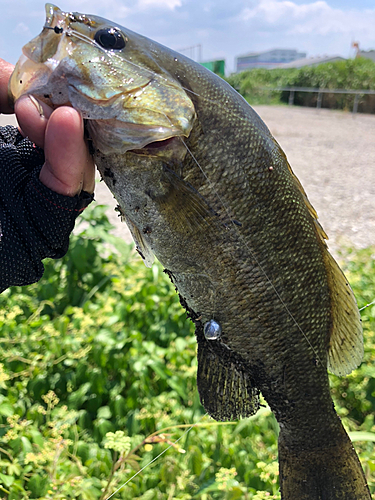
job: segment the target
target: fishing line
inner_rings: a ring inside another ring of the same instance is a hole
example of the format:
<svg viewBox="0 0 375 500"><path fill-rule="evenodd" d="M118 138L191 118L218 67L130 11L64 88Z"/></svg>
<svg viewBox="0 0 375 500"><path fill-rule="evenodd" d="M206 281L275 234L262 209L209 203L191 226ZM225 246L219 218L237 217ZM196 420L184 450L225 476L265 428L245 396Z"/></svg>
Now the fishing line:
<svg viewBox="0 0 375 500"><path fill-rule="evenodd" d="M367 304L358 310L361 311L367 308L367 307L371 307L370 306L375 304L375 300L373 301L372 302Z"/></svg>
<svg viewBox="0 0 375 500"><path fill-rule="evenodd" d="M179 438L172 443L164 450L147 464L138 471L132 476L123 484L109 496L104 500L109 500L122 490L127 484L144 470L157 460L171 448L173 447L186 435L196 426L200 423L202 419L208 415L208 413L205 413L197 422L192 425L185 431L183 433Z"/></svg>
<svg viewBox="0 0 375 500"><path fill-rule="evenodd" d="M248 246L246 241L242 235L239 231L237 225L233 221L230 215L230 212L226 205L205 172L192 152L187 145L183 138L179 137L189 154L200 170L209 184L213 192L219 201L221 203L230 219L232 225L239 238L243 243L256 263L258 267L265 277L267 281L271 286L280 302L292 320L295 325L302 334L304 338L312 350L316 357L318 361L322 364L322 362L318 354L306 335L282 298L274 285L252 250Z"/></svg>
<svg viewBox="0 0 375 500"><path fill-rule="evenodd" d="M273 290L281 304L311 349L319 362L323 364L316 350L282 298L278 291L255 255L251 250L230 216L230 212L226 205L203 169L182 137L179 137L185 148L204 176L215 195L224 208L230 219L236 233L263 274ZM104 52L109 56L114 59L118 58L122 61L124 58L118 54L109 52L90 38L69 28L67 30L67 35L71 36L73 35L87 43L87 42ZM130 60L125 58L127 63L137 67L137 69L152 75L156 81L159 79L169 83L165 78L151 70L149 70ZM183 87L182 88L186 91L200 97L205 101L213 103L213 101L190 90ZM169 118L165 115L164 115L168 121L172 124Z"/></svg>
<svg viewBox="0 0 375 500"><path fill-rule="evenodd" d="M249 247L245 239L232 219L228 208L222 199L217 190L182 137L180 139L189 154L202 173L217 198L223 207L229 217L234 228L235 232L244 245L273 290L276 296L291 319L315 355L317 360L322 364L318 354L285 302L257 258ZM75 37L85 43L89 44L107 56L107 62L111 61L118 62L119 66L111 64L114 68L119 67L124 60L130 65L137 69L143 75L150 75L156 81L167 86L171 85L169 81L161 75L141 66L135 62L123 57L114 52L110 52L102 47L96 42L85 35L67 27L65 31L67 37ZM107 500L113 497L133 479L175 445L189 432L197 425L193 424L190 428L185 431L174 443L170 445L157 456L130 478L119 488L106 499ZM181 86L186 93L194 95L209 103L216 104L216 102L185 87ZM58 34L62 33L60 27L46 27L54 30ZM375 300L363 308L361 310L375 303ZM216 297L214 297L214 307L216 310ZM106 61L94 61L97 63L105 63ZM217 291L214 290L214 296ZM176 53L180 58L180 54ZM177 57L174 58L177 62Z"/></svg>
<svg viewBox="0 0 375 500"><path fill-rule="evenodd" d="M109 51L101 46L96 41L85 35L70 28L66 28L65 32L67 36L71 37L75 37L101 51L108 57L110 61L114 60L119 62L119 66L114 66L111 64L112 67L124 70L121 66L125 60L127 64L134 66L138 70L145 76L149 76L156 77L155 80L160 79L165 84L170 86L170 82L165 78L161 75L158 74L153 71L143 67L127 58L120 55L113 51ZM101 63L108 63L108 59L107 61L92 61L96 63L96 64ZM54 29L53 27L48 29Z"/></svg>
<svg viewBox="0 0 375 500"><path fill-rule="evenodd" d="M213 306L212 319L215 319L216 305L216 290L214 287L213 292Z"/></svg>
<svg viewBox="0 0 375 500"><path fill-rule="evenodd" d="M110 59L119 60L119 66L113 66L122 70L121 65L125 59L128 64L133 66L139 70L143 76L150 75L156 80L167 85L167 86L171 86L170 81L166 78L150 69L144 67L133 61L114 52L110 52L102 47L94 40L87 36L69 27L65 29L66 36L70 37L74 36L80 40L91 45L106 54ZM181 88L188 93L201 98L212 104L216 104L217 102L201 95L181 85ZM57 33L62 33L62 28L45 26L45 28L54 30ZM177 63L179 57L183 58L187 57L176 52L177 57L174 58ZM96 64L101 62L104 64L106 61L95 61Z"/></svg>
<svg viewBox="0 0 375 500"><path fill-rule="evenodd" d="M208 414L206 413L195 423L188 428L175 442L171 444L151 461L133 475L114 492L104 500L108 500L112 498L118 493L131 481L144 470L159 459L163 455L171 448L173 447L199 423ZM70 37L74 36L80 40L93 46L103 52L112 59L119 58L121 63L124 59L115 53L110 53L96 42L87 36L69 28L65 30L65 35ZM152 71L142 67L132 61L125 59L128 64L132 65L142 72L150 75L153 77L157 76L155 79L165 80L161 82L169 84L168 80ZM53 29L58 34L62 34L61 28L56 27L54 28L46 26L46 28ZM105 63L105 61L95 61L95 63ZM189 89L183 89L187 91ZM193 92L193 94L198 95ZM215 289L214 294L215 296Z"/></svg>
<svg viewBox="0 0 375 500"><path fill-rule="evenodd" d="M270 285L274 291L281 304L312 350L318 361L323 364L317 352L305 333L295 318L282 298L261 264L249 247L246 241L241 234L230 216L230 212L220 195L191 151L182 137L179 137L185 148L204 176L215 195L224 208L234 228L236 233L245 246ZM69 35L73 34L83 41L89 41L91 45L93 45L103 51L112 58L120 58L122 61L124 58L114 52L110 53L93 40L70 29L71 33ZM165 82L169 83L168 80L151 70L149 70L130 60L125 58L127 63L137 67L137 69L152 75L157 82L159 79ZM203 99L204 101L217 104L205 96L201 96L193 91L182 86L183 90ZM169 117L164 115L169 122L171 123Z"/></svg>

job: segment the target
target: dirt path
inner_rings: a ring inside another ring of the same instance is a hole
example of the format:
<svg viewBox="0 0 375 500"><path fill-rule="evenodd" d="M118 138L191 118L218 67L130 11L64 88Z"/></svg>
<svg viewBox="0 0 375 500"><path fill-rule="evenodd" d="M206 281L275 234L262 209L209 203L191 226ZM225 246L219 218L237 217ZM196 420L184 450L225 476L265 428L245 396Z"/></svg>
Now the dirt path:
<svg viewBox="0 0 375 500"><path fill-rule="evenodd" d="M302 183L312 204L318 212L320 222L329 236L329 247L336 256L340 247L353 246L361 248L375 244L375 115L353 115L345 112L281 106L257 106L256 110L267 124L285 152L294 171ZM103 182L99 183L96 190L96 199L99 204L108 204L111 208L108 212L111 222L116 225L116 234L129 240L130 236L125 225L121 223L113 209L117 204ZM12 117L2 117L6 123L12 122Z"/></svg>
<svg viewBox="0 0 375 500"><path fill-rule="evenodd" d="M320 222L329 236L329 247L336 256L340 247L353 246L360 248L375 244L375 115L353 115L346 112L293 107L272 106L257 106L256 110L266 123L284 150L294 171L302 183L312 204L318 212Z"/></svg>

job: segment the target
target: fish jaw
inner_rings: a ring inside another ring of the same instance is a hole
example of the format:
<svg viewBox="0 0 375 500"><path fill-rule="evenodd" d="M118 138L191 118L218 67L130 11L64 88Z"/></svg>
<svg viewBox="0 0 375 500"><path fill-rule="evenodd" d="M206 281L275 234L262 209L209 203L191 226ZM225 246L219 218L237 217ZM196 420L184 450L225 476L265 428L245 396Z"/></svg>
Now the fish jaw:
<svg viewBox="0 0 375 500"><path fill-rule="evenodd" d="M75 13L66 13L51 4L46 4L46 22L41 33L23 47L23 54L17 63L9 84L10 101L14 102L25 94L32 95L53 108L64 105L71 106L78 110L88 122L87 128L96 149L103 153L123 153L129 150L141 149L151 143L162 141L176 137L189 136L195 120L194 105L183 88L156 64L153 72L142 62L144 55L137 47L144 45L147 52L147 39L98 17ZM109 50L100 46L95 37L98 32L107 29L116 30L125 41L125 47L121 50ZM108 128L115 133L106 141Z"/></svg>
<svg viewBox="0 0 375 500"><path fill-rule="evenodd" d="M24 94L32 94L53 107L64 105L71 105L68 93L68 87L67 83L64 79L55 87L57 81L52 76L58 67L61 61L67 57L72 56L74 48L66 33L68 25L65 14L51 4L46 4L46 22L41 33L25 45L22 50L23 53L17 63L9 83L9 93L10 99L14 102ZM52 24L58 29L63 31L61 37L52 28Z"/></svg>

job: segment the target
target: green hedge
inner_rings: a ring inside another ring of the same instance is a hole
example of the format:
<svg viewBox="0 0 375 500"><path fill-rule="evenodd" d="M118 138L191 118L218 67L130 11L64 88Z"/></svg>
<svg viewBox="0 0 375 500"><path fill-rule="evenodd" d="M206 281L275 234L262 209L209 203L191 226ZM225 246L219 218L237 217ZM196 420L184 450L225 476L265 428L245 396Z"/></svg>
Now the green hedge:
<svg viewBox="0 0 375 500"><path fill-rule="evenodd" d="M47 261L45 276L40 283L24 288L18 287L5 291L0 297L0 498L11 500L39 499L44 500L104 500L163 451L168 450L114 495L114 499L203 499L278 499L277 424L271 412L265 407L252 418L229 424L219 424L203 414L196 388L196 344L192 326L181 307L174 289L158 263L147 269L131 247L110 235L110 227L103 208L99 206L84 212L89 225L79 236L72 236L69 253L61 261ZM332 389L339 413L354 439L372 489L375 492L374 418L375 400L374 374L375 346L375 306L365 309L363 317L366 334L366 352L364 365L347 378L331 377ZM349 272L361 305L375 299L375 267L368 251L351 254Z"/></svg>
<svg viewBox="0 0 375 500"><path fill-rule="evenodd" d="M274 91L270 89L277 87L307 87L337 89L366 90L375 90L375 62L362 58L322 64L313 67L309 66L298 69L256 69L233 74L227 78L228 82L252 104L265 104L288 103L290 92ZM328 94L323 96L322 107L350 110L353 109L354 95L340 95ZM294 102L295 104L311 106L316 106L317 94L296 92ZM358 111L375 113L375 96L361 95Z"/></svg>

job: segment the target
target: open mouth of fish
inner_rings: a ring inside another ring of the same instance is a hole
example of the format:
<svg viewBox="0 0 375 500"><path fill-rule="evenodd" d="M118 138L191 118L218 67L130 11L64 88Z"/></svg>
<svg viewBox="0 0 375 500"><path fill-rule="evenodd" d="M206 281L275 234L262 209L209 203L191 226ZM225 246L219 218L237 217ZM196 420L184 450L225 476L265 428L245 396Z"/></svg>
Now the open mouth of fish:
<svg viewBox="0 0 375 500"><path fill-rule="evenodd" d="M173 142L177 140L177 138L176 137L173 137L159 141L155 141L148 144L141 149L146 149L157 150L164 149L171 145Z"/></svg>
<svg viewBox="0 0 375 500"><path fill-rule="evenodd" d="M130 150L132 153L142 155L153 156L157 156L174 151L183 147L183 144L179 136L176 136L165 139L151 142L147 144L141 148L137 148Z"/></svg>

